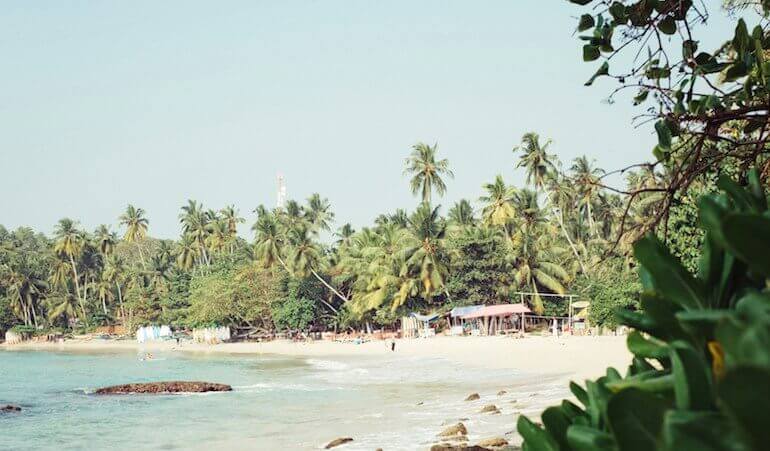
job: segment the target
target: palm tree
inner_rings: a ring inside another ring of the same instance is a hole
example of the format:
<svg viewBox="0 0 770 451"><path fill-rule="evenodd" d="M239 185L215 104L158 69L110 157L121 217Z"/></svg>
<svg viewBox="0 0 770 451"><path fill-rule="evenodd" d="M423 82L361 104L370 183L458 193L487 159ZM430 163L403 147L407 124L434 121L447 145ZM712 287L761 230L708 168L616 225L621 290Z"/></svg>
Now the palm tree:
<svg viewBox="0 0 770 451"><path fill-rule="evenodd" d="M85 290L81 296L79 277L77 267L76 258L80 258L85 242L85 238L83 232L78 230L75 222L68 218L62 218L54 229L55 242L53 251L69 259L72 271L76 294L80 304L84 319L86 318L85 303Z"/></svg>
<svg viewBox="0 0 770 451"><path fill-rule="evenodd" d="M513 202L515 195L515 189L506 185L501 175L497 175L494 182L486 184L482 187L487 191L487 195L480 197L480 201L485 204L482 211L482 215L485 223L489 225L499 226L503 226L509 223L515 216L515 210L513 206Z"/></svg>
<svg viewBox="0 0 770 451"><path fill-rule="evenodd" d="M46 298L47 312L47 318L49 322L53 323L60 318L64 318L65 324L69 323L70 319L77 316L76 312L78 303L77 299L71 295L71 293L65 291L63 292L57 292Z"/></svg>
<svg viewBox="0 0 770 451"><path fill-rule="evenodd" d="M268 212L260 215L252 228L256 235L255 255L258 261L261 261L265 267L271 267L277 260L285 270L290 273L289 269L282 257L285 241L285 237L281 230L280 225L273 214Z"/></svg>
<svg viewBox="0 0 770 451"><path fill-rule="evenodd" d="M321 230L330 231L330 222L334 220L334 214L331 210L331 205L327 198L321 198L318 193L314 193L307 199L308 205L304 215L313 227L315 231Z"/></svg>
<svg viewBox="0 0 770 451"><path fill-rule="evenodd" d="M289 230L287 238L291 248L288 259L288 267L290 267L292 273L300 277L304 277L311 274L339 298L344 302L348 302L348 298L342 294L319 275L316 269L320 266L323 258L323 252L319 245L312 240L311 233L308 227L304 226L300 226ZM338 310L324 300L320 300L337 315Z"/></svg>
<svg viewBox="0 0 770 451"><path fill-rule="evenodd" d="M135 243L138 249L141 261L144 266L145 264L141 243L146 236L149 223L145 216L145 211L141 208L134 207L133 205L129 204L124 214L119 217L120 224L126 227L126 231L124 235L124 241L131 243Z"/></svg>
<svg viewBox="0 0 770 451"><path fill-rule="evenodd" d="M564 251L553 243L548 233L541 229L534 228L530 229L521 229L514 245L514 250L516 254L515 263L514 279L519 287L534 293L532 302L534 311L541 315L544 309L540 293L547 291L558 294L562 294L566 292L565 284L569 277L567 270L560 264L559 257Z"/></svg>
<svg viewBox="0 0 770 451"><path fill-rule="evenodd" d="M337 238L335 243L338 247L350 245L352 236L355 234L355 231L350 223L346 223L334 234Z"/></svg>
<svg viewBox="0 0 770 451"><path fill-rule="evenodd" d="M198 254L200 257L200 264L210 265L210 259L207 251L206 244L207 238L210 232L210 218L208 213L203 211L203 206L192 200L188 200L188 204L181 208L182 212L179 216L180 222L183 227L183 234L192 237L197 246Z"/></svg>
<svg viewBox="0 0 770 451"><path fill-rule="evenodd" d="M428 300L441 290L445 290L445 281L448 275L448 255L444 246L444 240L446 229L446 223L439 215L439 207L431 208L429 204L423 202L409 220L409 230L411 234L411 238L402 251L406 263L404 271L416 277L420 283L420 291L424 300Z"/></svg>
<svg viewBox="0 0 770 451"><path fill-rule="evenodd" d="M229 234L228 236L228 240L230 244L230 254L234 253L234 246L237 235L237 228L238 224L246 222L244 218L239 216L238 209L237 211L233 205L231 205L224 208L220 211L222 218L226 223Z"/></svg>
<svg viewBox="0 0 770 451"><path fill-rule="evenodd" d="M449 211L448 216L449 220L452 224L462 228L474 225L476 220L473 208L468 200L464 199L460 199Z"/></svg>
<svg viewBox="0 0 770 451"><path fill-rule="evenodd" d="M114 250L117 241L117 237L115 233L110 231L107 225L102 224L95 230L94 234L94 238L96 242L98 250L102 255L106 256L111 254Z"/></svg>
<svg viewBox="0 0 770 451"><path fill-rule="evenodd" d="M596 236L596 231L594 218L592 212L592 205L600 190L599 177L605 173L602 169L594 167L594 161L588 159L585 155L574 159L571 168L572 178L579 195L579 205L588 221L589 227L593 235Z"/></svg>
<svg viewBox="0 0 770 451"><path fill-rule="evenodd" d="M192 269L199 257L199 247L197 242L191 235L183 235L177 244L176 255L177 253L176 262L178 267L185 270Z"/></svg>
<svg viewBox="0 0 770 451"><path fill-rule="evenodd" d="M455 177L449 168L449 164L447 159L436 161L437 143L432 146L422 143L418 143L412 147L413 150L411 154L406 160L406 165L405 174L412 176L410 184L413 195L420 195L423 203L430 204L432 191L435 190L438 194L443 196L446 191L446 185L441 176Z"/></svg>
<svg viewBox="0 0 770 451"><path fill-rule="evenodd" d="M115 285L117 293L119 307L121 314L121 319L125 321L125 312L123 306L122 286L127 277L127 270L124 259L119 256L113 254L107 257L102 275L102 280L107 281Z"/></svg>
<svg viewBox="0 0 770 451"><path fill-rule="evenodd" d="M536 192L542 189L546 180L555 168L553 161L554 156L547 153L547 149L551 143L550 139L541 145L538 134L533 132L529 132L523 135L520 146L516 146L513 150L515 154L518 150L522 152L517 167L524 167L526 171L526 182L534 187Z"/></svg>

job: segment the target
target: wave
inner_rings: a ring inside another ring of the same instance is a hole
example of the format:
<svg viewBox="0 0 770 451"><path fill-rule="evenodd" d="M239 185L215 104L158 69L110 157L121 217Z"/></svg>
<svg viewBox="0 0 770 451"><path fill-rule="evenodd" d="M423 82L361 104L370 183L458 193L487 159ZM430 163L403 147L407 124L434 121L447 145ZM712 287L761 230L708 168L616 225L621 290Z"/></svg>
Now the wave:
<svg viewBox="0 0 770 451"><path fill-rule="evenodd" d="M321 370L332 371L342 371L350 369L350 365L337 361L318 359L311 358L304 361L309 365Z"/></svg>
<svg viewBox="0 0 770 451"><path fill-rule="evenodd" d="M234 390L241 392L272 391L276 390L295 391L318 391L339 390L343 387L326 387L310 386L303 384L264 383L258 383L254 384L237 386L233 386Z"/></svg>

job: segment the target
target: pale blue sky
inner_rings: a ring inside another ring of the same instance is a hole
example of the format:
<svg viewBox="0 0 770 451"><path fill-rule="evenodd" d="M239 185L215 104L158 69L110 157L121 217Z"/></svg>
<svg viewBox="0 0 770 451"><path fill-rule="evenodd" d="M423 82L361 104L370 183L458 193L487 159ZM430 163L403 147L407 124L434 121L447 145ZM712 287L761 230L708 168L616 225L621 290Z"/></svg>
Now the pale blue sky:
<svg viewBox="0 0 770 451"><path fill-rule="evenodd" d="M0 20L0 123L1 191L0 223L11 228L24 225L49 233L58 219L71 216L91 231L99 223L115 224L128 202L146 209L152 235L167 238L179 235L178 210L190 197L216 209L234 203L251 225L255 205L275 205L276 172L284 172L290 198L304 199L315 191L330 199L339 224L367 225L377 214L417 205L401 172L412 143L438 141L440 154L449 159L456 176L442 202L445 211L458 198L478 199L482 185L500 172L510 184L524 184L511 150L530 129L555 140L551 150L565 162L585 153L609 170L648 158L654 139L649 128L633 130L630 119L637 112L625 102L608 105L601 102L613 85L601 80L592 89L581 86L596 68L581 61L580 44L572 34L578 9L565 1L250 1L214 2L180 1L67 1L5 2Z"/></svg>

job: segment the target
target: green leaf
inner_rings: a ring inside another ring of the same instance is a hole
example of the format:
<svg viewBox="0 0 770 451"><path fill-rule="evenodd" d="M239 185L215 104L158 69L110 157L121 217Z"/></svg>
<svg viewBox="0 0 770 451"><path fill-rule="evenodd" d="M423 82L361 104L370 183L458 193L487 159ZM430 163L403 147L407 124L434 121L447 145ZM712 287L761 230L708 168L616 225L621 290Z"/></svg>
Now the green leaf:
<svg viewBox="0 0 770 451"><path fill-rule="evenodd" d="M627 348L636 356L642 358L652 358L659 359L668 358L669 351L666 343L660 340L653 338L646 338L638 331L633 331L628 335L627 342Z"/></svg>
<svg viewBox="0 0 770 451"><path fill-rule="evenodd" d="M671 374L664 374L657 370L649 372L642 373L610 383L607 387L614 392L620 392L627 389L633 388L652 393L668 393L672 391L674 387L674 376Z"/></svg>
<svg viewBox="0 0 770 451"><path fill-rule="evenodd" d="M717 389L721 404L723 409L731 419L735 427L739 429L750 443L753 449L765 449L770 441L770 415L766 414L770 411L770 371L765 369L745 367L726 372L727 373Z"/></svg>
<svg viewBox="0 0 770 451"><path fill-rule="evenodd" d="M634 97L633 102L633 106L637 106L644 102L647 98L649 94L649 90L645 89L643 89Z"/></svg>
<svg viewBox="0 0 770 451"><path fill-rule="evenodd" d="M595 21L592 15L588 14L584 14L580 16L578 27L578 31L582 32L591 28L595 26Z"/></svg>
<svg viewBox="0 0 770 451"><path fill-rule="evenodd" d="M553 437L547 432L536 425L525 416L521 415L517 421L517 429L519 433L523 438L528 449L543 451L559 451L559 446Z"/></svg>
<svg viewBox="0 0 770 451"><path fill-rule="evenodd" d="M590 44L583 45L583 61L587 62L595 60L600 57L600 51L598 47Z"/></svg>
<svg viewBox="0 0 770 451"><path fill-rule="evenodd" d="M672 136L671 131L664 121L660 121L656 122L655 127L656 132L658 137L658 144L662 149L667 150L671 149L672 140Z"/></svg>
<svg viewBox="0 0 770 451"><path fill-rule="evenodd" d="M588 406L589 402L588 394L584 389L574 382L571 381L569 385L570 390L576 398L586 407Z"/></svg>
<svg viewBox="0 0 770 451"><path fill-rule="evenodd" d="M567 441L567 429L572 423L561 407L550 407L543 411L541 418L545 428L555 440L561 449L565 450L569 448Z"/></svg>
<svg viewBox="0 0 770 451"><path fill-rule="evenodd" d="M671 16L667 16L658 23L658 30L667 35L672 35L676 33L677 27L674 18Z"/></svg>
<svg viewBox="0 0 770 451"><path fill-rule="evenodd" d="M663 298L672 301L686 309L693 309L701 307L705 304L703 289L693 277L659 240L652 235L648 235L635 243L634 248L634 255L650 274L653 279L657 294Z"/></svg>
<svg viewBox="0 0 770 451"><path fill-rule="evenodd" d="M626 8L622 3L615 1L609 8L609 12L612 17L619 23L623 23L627 21Z"/></svg>
<svg viewBox="0 0 770 451"><path fill-rule="evenodd" d="M609 401L607 409L610 426L620 449L624 451L644 451L656 449L661 435L664 413L667 408L667 403L657 396L634 388L629 388L618 393Z"/></svg>
<svg viewBox="0 0 770 451"><path fill-rule="evenodd" d="M728 70L725 73L725 81L730 82L735 81L739 79L748 75L748 66L742 61L737 61L729 66Z"/></svg>
<svg viewBox="0 0 770 451"><path fill-rule="evenodd" d="M611 435L597 429L587 426L573 425L568 428L567 437L569 444L574 451L612 451L616 450L615 443Z"/></svg>
<svg viewBox="0 0 770 451"><path fill-rule="evenodd" d="M608 75L609 64L605 60L599 68L584 85L587 86L591 86L596 79L601 76Z"/></svg>
<svg viewBox="0 0 770 451"><path fill-rule="evenodd" d="M711 369L705 361L702 353L697 352L687 344L678 341L671 349L672 372L674 376L674 389L676 404L679 409L692 410L706 410L712 408L713 395L711 377Z"/></svg>
<svg viewBox="0 0 770 451"><path fill-rule="evenodd" d="M589 4L589 3L594 0L567 0L571 3L572 3L580 5L585 5Z"/></svg>
<svg viewBox="0 0 770 451"><path fill-rule="evenodd" d="M715 412L700 412L677 410L670 410L664 415L663 434L663 440L668 450L694 450L713 451L732 450L736 451L745 449L738 441L722 415Z"/></svg>
<svg viewBox="0 0 770 451"><path fill-rule="evenodd" d="M725 241L730 250L740 259L746 263L750 268L766 277L770 277L770 218L765 217L754 214L730 214L724 220L722 226Z"/></svg>

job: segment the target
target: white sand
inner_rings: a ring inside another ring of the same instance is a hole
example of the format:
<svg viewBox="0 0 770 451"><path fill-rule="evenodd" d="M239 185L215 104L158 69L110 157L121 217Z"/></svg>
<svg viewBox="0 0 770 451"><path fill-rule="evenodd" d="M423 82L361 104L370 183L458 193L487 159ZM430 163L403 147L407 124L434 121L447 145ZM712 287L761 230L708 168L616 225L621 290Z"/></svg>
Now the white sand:
<svg viewBox="0 0 770 451"><path fill-rule="evenodd" d="M410 357L437 357L465 365L483 368L510 369L525 373L538 374L557 374L568 378L580 380L601 376L609 365L623 371L632 358L625 346L625 336L587 337L548 337L532 336L520 339L509 337L441 337L397 340L395 353ZM94 340L68 340L63 343L33 343L21 345L1 345L5 350L59 350L76 351L121 350L177 351L215 353L254 354L272 354L306 356L347 356L362 355L373 356L391 353L389 341L376 341L360 344L323 341L297 343L283 340L259 343L254 342L211 345L184 343L180 348L173 342L154 342L141 345L131 340Z"/></svg>

